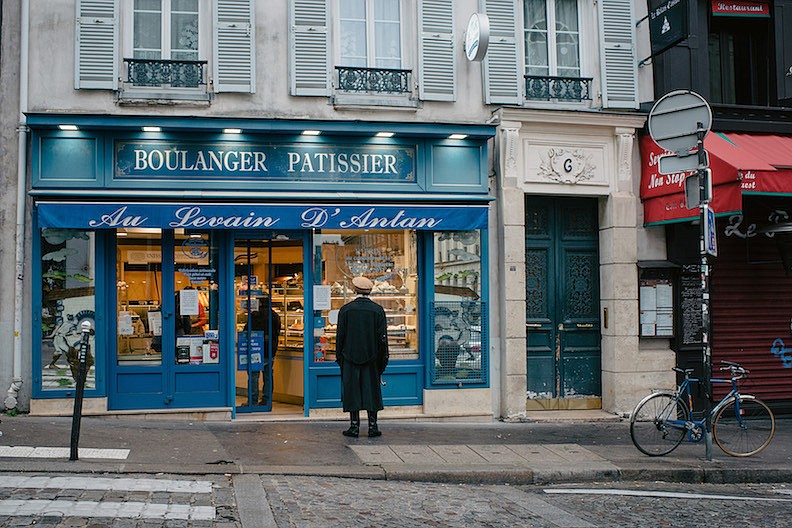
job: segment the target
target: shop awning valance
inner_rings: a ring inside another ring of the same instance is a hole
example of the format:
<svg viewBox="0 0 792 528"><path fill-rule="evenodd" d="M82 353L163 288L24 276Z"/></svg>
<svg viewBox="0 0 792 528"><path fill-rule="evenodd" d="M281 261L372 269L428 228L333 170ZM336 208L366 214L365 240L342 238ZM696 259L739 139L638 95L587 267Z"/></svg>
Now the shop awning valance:
<svg viewBox="0 0 792 528"><path fill-rule="evenodd" d="M742 211L742 195L759 194L792 195L792 137L773 135L726 133L710 133L705 140L705 148L709 154L710 164L713 174L713 199L711 204L716 214L722 215ZM658 171L658 160L661 155L666 154L649 136L641 137L642 174L640 195L644 205L644 225L690 220L699 217L698 209L687 209L685 205L684 181L689 172L662 176Z"/></svg>
<svg viewBox="0 0 792 528"><path fill-rule="evenodd" d="M68 228L92 230L99 229L148 228L199 230L214 229L274 229L278 230L311 229L407 229L438 231L483 229L487 227L488 204L453 205L439 204L402 205L394 204L284 204L230 203L52 202L37 202L36 209L38 225L42 228Z"/></svg>

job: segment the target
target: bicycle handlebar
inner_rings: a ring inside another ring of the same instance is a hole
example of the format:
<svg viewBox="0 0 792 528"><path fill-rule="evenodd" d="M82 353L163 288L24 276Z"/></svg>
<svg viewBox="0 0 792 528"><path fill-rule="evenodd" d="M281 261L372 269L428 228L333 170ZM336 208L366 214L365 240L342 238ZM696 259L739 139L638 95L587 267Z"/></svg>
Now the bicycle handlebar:
<svg viewBox="0 0 792 528"><path fill-rule="evenodd" d="M730 371L731 373L732 380L738 380L747 377L750 371L737 363L723 360L719 361L723 366L718 370L725 371Z"/></svg>

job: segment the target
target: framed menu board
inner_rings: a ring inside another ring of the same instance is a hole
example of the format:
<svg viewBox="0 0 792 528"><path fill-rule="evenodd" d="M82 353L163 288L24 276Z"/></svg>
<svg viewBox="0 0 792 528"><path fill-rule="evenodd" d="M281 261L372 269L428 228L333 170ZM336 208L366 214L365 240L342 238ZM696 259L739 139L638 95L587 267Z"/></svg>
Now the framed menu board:
<svg viewBox="0 0 792 528"><path fill-rule="evenodd" d="M674 312L674 283L671 269L642 269L639 276L639 337L671 338L675 337Z"/></svg>
<svg viewBox="0 0 792 528"><path fill-rule="evenodd" d="M678 338L679 347L696 347L701 346L703 338L702 329L703 325L702 314L702 297L701 278L699 265L684 265L679 272L679 317L677 322Z"/></svg>

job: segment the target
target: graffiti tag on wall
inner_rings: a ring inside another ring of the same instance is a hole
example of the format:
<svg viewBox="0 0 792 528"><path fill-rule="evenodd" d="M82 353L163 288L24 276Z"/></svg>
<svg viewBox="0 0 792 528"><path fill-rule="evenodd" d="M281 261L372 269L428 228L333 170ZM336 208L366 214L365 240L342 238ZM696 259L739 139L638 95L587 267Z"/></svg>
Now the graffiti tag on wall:
<svg viewBox="0 0 792 528"><path fill-rule="evenodd" d="M780 338L776 338L773 343L770 350L773 355L781 359L784 368L792 368L792 348L786 348L782 339Z"/></svg>

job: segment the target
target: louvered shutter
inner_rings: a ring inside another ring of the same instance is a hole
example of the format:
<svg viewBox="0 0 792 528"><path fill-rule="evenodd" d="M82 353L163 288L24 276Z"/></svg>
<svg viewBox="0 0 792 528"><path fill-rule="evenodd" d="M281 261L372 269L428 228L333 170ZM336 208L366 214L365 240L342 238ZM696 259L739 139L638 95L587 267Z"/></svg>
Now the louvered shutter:
<svg viewBox="0 0 792 528"><path fill-rule="evenodd" d="M291 0L290 5L289 57L290 63L290 94L300 96L328 96L328 51L327 6L325 0Z"/></svg>
<svg viewBox="0 0 792 528"><path fill-rule="evenodd" d="M455 61L456 49L454 43L453 25L454 21L454 5L452 0L422 0L419 11L420 15L419 25L420 29L419 96L421 100L450 101L455 101L456 70Z"/></svg>
<svg viewBox="0 0 792 528"><path fill-rule="evenodd" d="M776 71L779 100L792 99L792 0L777 0L775 4L775 14L774 18L775 30L776 62L777 66Z"/></svg>
<svg viewBox="0 0 792 528"><path fill-rule="evenodd" d="M76 5L75 89L116 89L118 85L118 64L119 60L118 47L118 3L113 0L77 0Z"/></svg>
<svg viewBox="0 0 792 528"><path fill-rule="evenodd" d="M240 92L255 93L255 35L254 0L214 0L213 11L213 24L214 28L213 43L213 84L215 92Z"/></svg>
<svg viewBox="0 0 792 528"><path fill-rule="evenodd" d="M488 15L490 23L490 41L488 51L483 64L485 103L490 104L521 104L523 99L523 91L522 87L524 83L523 69L519 59L517 28L517 0L480 0L480 8Z"/></svg>
<svg viewBox="0 0 792 528"><path fill-rule="evenodd" d="M637 80L637 66L635 48L635 30L632 0L599 0L601 62L602 70L602 104L604 108L625 108L634 109L638 108Z"/></svg>

